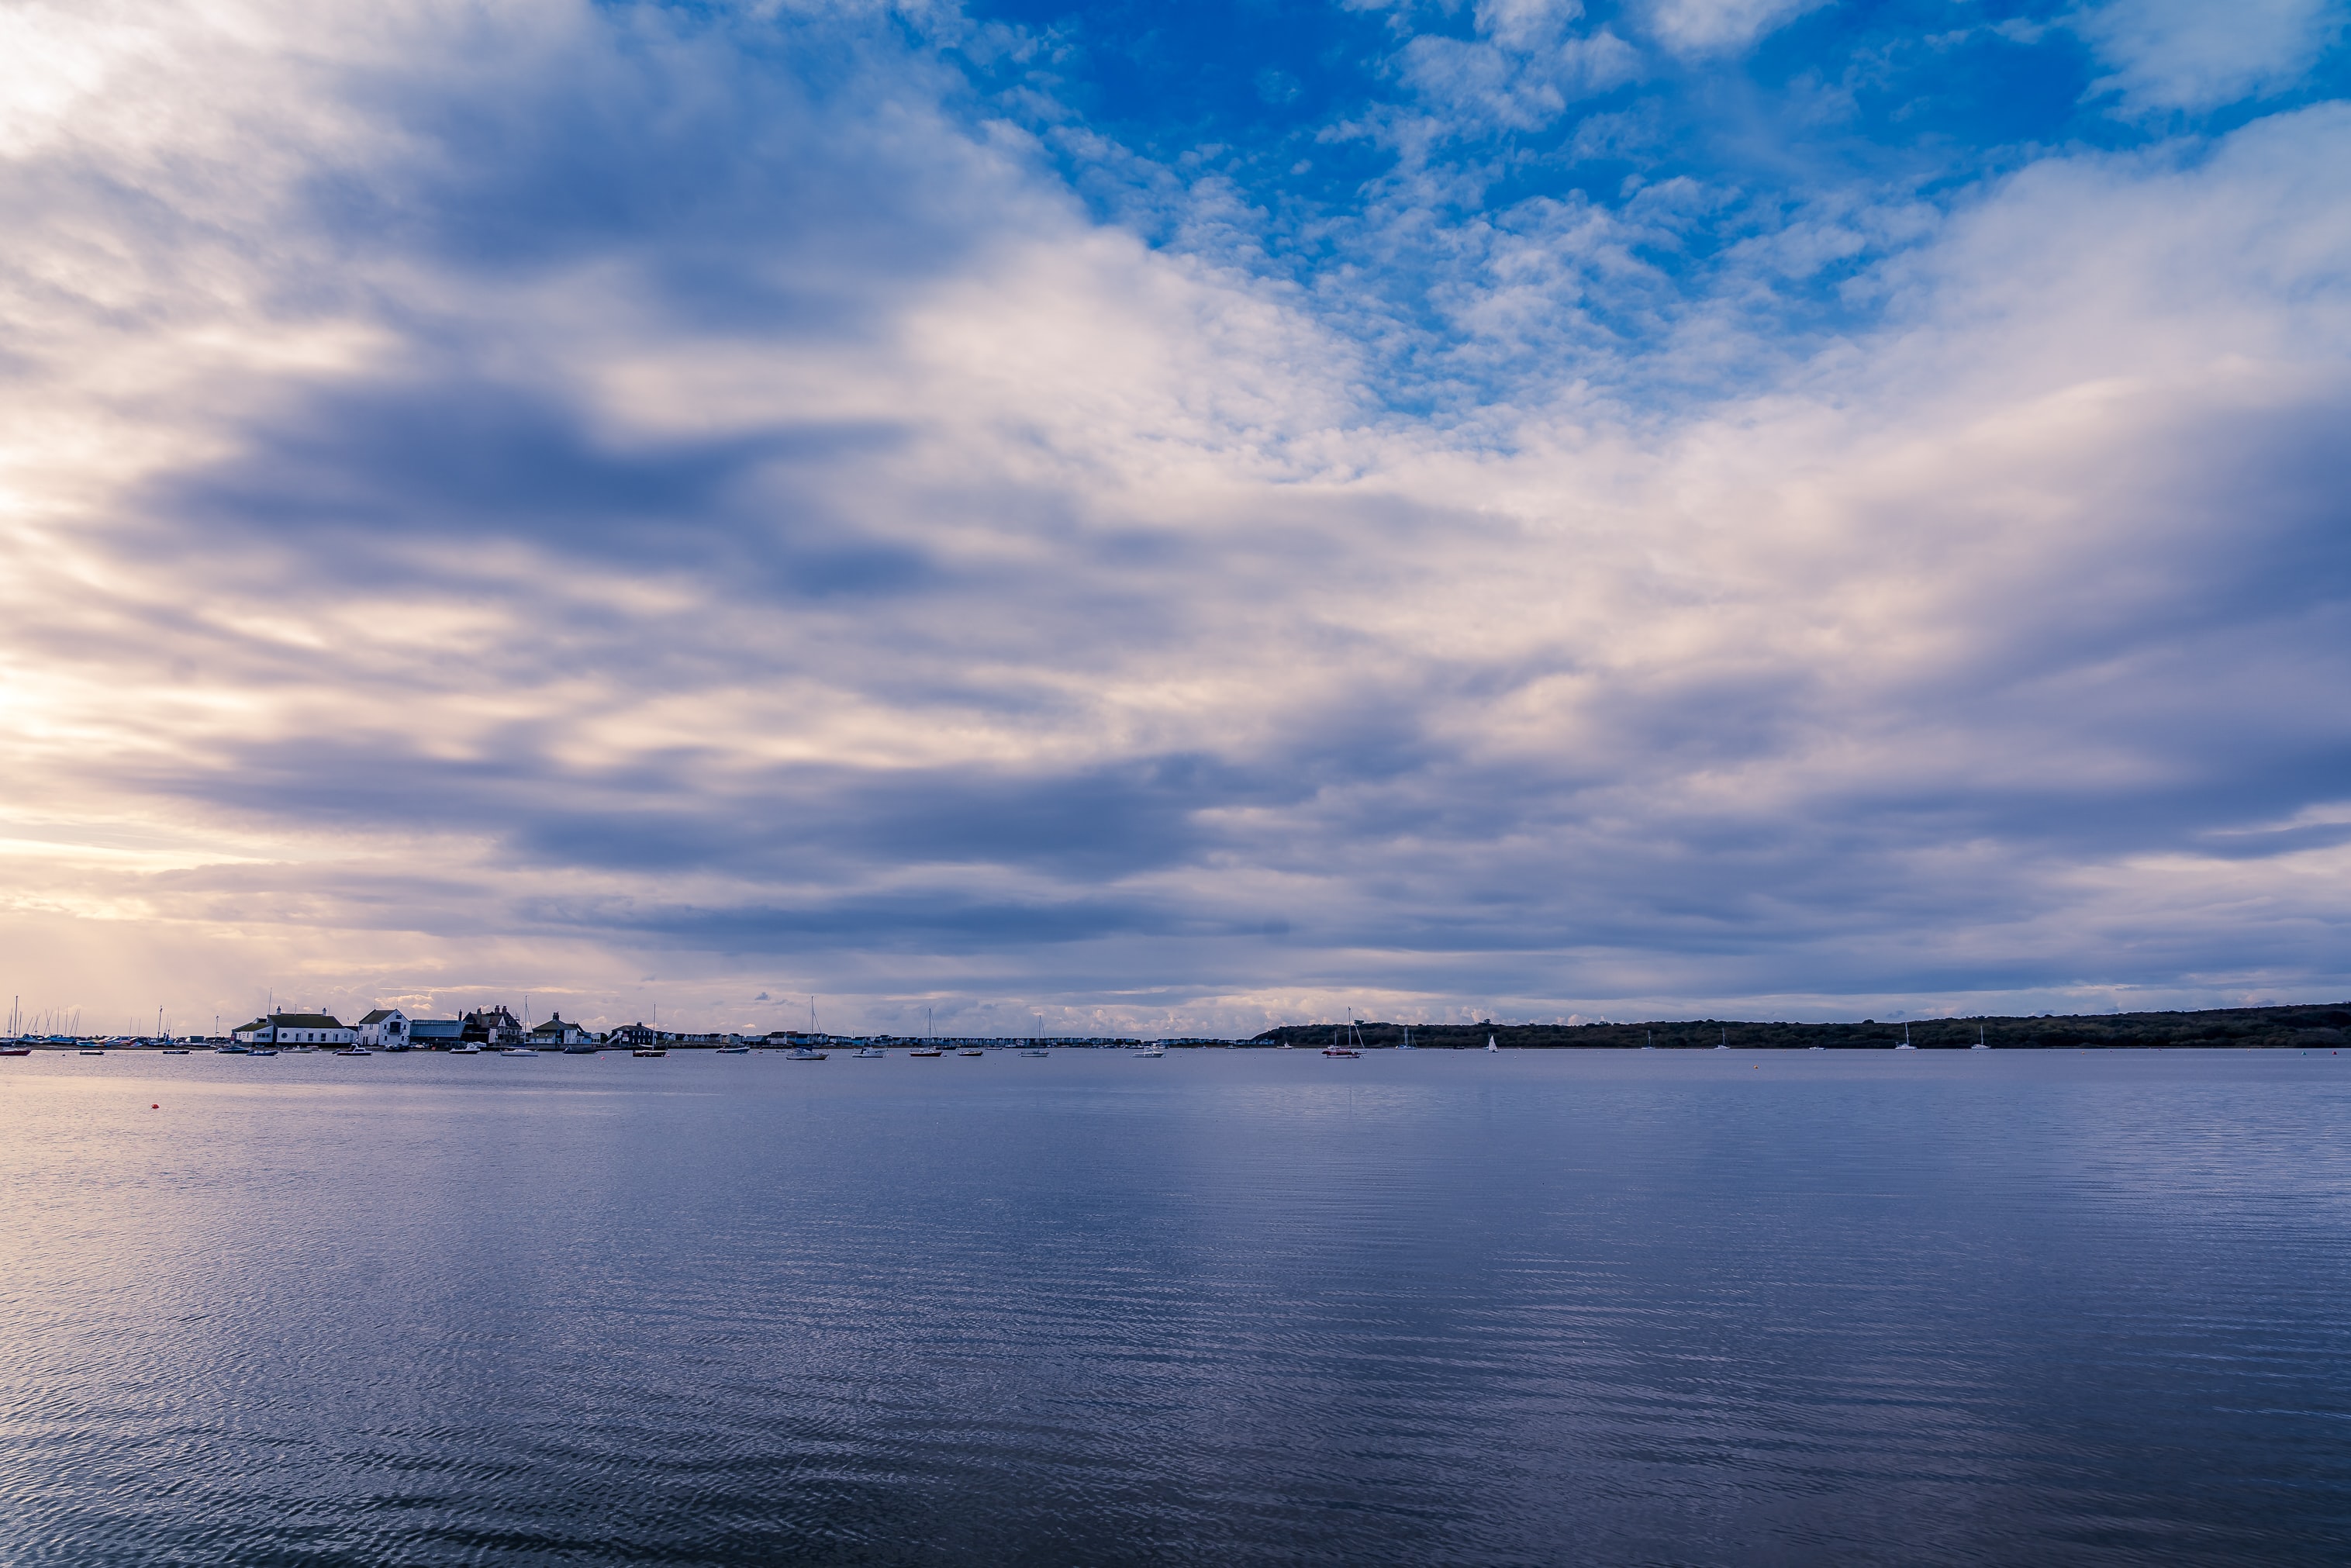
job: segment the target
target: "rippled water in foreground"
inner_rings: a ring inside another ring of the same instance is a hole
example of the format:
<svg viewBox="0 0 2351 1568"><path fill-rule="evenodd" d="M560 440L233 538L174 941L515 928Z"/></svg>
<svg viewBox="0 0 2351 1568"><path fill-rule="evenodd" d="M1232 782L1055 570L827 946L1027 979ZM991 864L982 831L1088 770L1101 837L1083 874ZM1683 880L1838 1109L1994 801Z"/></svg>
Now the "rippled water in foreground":
<svg viewBox="0 0 2351 1568"><path fill-rule="evenodd" d="M2280 1053L1388 1053L1337 1063L1306 1052L1178 1052L1158 1061L1075 1051L1049 1060L712 1058L57 1057L0 1061L0 1563L2343 1563L2351 1539L2351 1058Z"/></svg>

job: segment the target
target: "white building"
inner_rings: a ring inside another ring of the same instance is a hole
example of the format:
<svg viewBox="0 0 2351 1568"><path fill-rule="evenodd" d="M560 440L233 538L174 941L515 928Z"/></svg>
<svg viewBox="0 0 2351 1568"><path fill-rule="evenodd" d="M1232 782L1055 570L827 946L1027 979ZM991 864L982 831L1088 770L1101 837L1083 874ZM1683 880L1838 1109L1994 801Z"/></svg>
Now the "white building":
<svg viewBox="0 0 2351 1568"><path fill-rule="evenodd" d="M529 1031L529 1042L536 1047L559 1047L591 1043L589 1030L578 1023L562 1019L559 1012Z"/></svg>
<svg viewBox="0 0 2351 1568"><path fill-rule="evenodd" d="M232 1030L233 1040L242 1045L349 1045L355 1042L357 1030L329 1015L275 1012Z"/></svg>
<svg viewBox="0 0 2351 1568"><path fill-rule="evenodd" d="M379 1009L370 1012L359 1021L356 1030L358 1043L363 1046L396 1051L406 1050L411 1048L412 1021L400 1009Z"/></svg>

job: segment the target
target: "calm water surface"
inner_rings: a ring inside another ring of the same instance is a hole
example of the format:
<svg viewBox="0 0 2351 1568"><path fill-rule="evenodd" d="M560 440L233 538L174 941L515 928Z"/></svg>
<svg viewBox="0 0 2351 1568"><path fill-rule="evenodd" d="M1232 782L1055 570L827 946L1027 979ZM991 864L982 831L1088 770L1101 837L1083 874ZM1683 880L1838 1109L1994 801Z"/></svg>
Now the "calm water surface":
<svg viewBox="0 0 2351 1568"><path fill-rule="evenodd" d="M0 1563L278 1564L2342 1563L2351 1542L2351 1058L2293 1053L1426 1052L1329 1062L1309 1052L1071 1053L793 1064L777 1057L40 1057L0 1062Z"/></svg>

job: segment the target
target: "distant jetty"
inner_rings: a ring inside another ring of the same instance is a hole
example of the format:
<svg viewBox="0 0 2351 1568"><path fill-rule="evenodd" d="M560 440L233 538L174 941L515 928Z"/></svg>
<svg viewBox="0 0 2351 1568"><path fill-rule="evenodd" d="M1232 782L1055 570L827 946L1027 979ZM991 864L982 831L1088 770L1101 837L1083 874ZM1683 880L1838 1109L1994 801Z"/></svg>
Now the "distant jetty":
<svg viewBox="0 0 2351 1568"><path fill-rule="evenodd" d="M2339 1048L2351 1030L2351 1002L2283 1007L2028 1017L1978 1016L1849 1023L1757 1022L1708 1019L1588 1025L1411 1024L1412 1042L1416 1049L1482 1049L1489 1036L1509 1049L1710 1049L1724 1043L1734 1049L1887 1049L1907 1042L1920 1049L1965 1050L1981 1041L1994 1049ZM1248 1043L1259 1046L1321 1047L1344 1024L1289 1025L1264 1031ZM1354 1026L1366 1048L1400 1046L1406 1025L1361 1021Z"/></svg>

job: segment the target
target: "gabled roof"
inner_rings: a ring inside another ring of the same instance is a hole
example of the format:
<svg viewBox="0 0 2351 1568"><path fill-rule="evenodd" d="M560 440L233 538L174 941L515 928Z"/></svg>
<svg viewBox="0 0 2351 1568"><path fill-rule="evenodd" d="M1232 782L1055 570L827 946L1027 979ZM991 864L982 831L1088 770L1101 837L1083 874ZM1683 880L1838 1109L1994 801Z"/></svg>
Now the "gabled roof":
<svg viewBox="0 0 2351 1568"><path fill-rule="evenodd" d="M238 1027L231 1032L244 1032L265 1030L270 1028L270 1021L266 1019L258 1019Z"/></svg>
<svg viewBox="0 0 2351 1568"><path fill-rule="evenodd" d="M358 1022L362 1026L378 1023L395 1017L406 1017L399 1009L379 1009L371 1011Z"/></svg>
<svg viewBox="0 0 2351 1568"><path fill-rule="evenodd" d="M277 1013L262 1021L261 1027L311 1029L339 1029L346 1027L331 1015L306 1013Z"/></svg>

